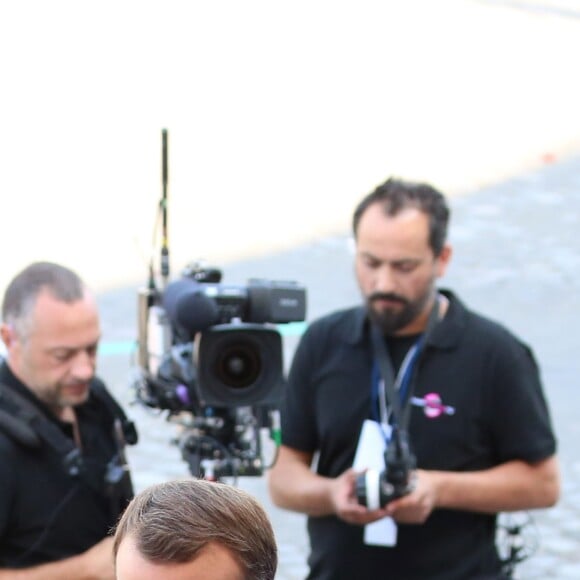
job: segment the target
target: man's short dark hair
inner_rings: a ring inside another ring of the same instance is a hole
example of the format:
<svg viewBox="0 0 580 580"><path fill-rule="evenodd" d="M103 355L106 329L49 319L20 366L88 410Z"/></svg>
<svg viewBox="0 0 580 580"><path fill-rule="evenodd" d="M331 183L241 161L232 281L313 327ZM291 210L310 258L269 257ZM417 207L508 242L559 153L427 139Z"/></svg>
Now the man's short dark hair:
<svg viewBox="0 0 580 580"><path fill-rule="evenodd" d="M450 211L443 194L427 183L415 183L394 178L390 178L370 193L359 203L354 212L352 225L355 239L357 235L358 226L362 215L369 206L375 203L381 203L386 215L393 216L408 208L415 208L425 213L429 218L430 227L429 236L429 243L436 257L440 254L446 241Z"/></svg>
<svg viewBox="0 0 580 580"><path fill-rule="evenodd" d="M228 549L241 566L248 580L274 580L277 564L277 549L273 529L266 513L258 501L248 493L229 485L198 479L185 479L153 485L140 493L132 500L119 522L115 533L114 552L116 558L122 540L130 536L134 541L138 552L147 560L154 563L186 563L194 560L205 546L216 543Z"/></svg>
<svg viewBox="0 0 580 580"><path fill-rule="evenodd" d="M5 291L2 307L2 319L4 323L12 325L19 334L24 335L28 329L27 324L39 294L44 290L48 290L55 299L70 304L83 298L86 290L83 282L77 274L68 268L52 262L37 262L28 266L14 277Z"/></svg>

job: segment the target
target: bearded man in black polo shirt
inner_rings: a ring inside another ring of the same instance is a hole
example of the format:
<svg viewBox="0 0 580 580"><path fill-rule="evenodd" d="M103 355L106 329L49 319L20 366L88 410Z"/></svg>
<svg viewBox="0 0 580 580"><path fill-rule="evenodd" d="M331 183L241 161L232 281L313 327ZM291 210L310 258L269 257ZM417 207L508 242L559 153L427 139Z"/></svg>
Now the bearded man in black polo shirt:
<svg viewBox="0 0 580 580"><path fill-rule="evenodd" d="M468 310L452 292L436 289L436 280L445 274L452 252L446 238L449 210L442 194L429 185L390 179L363 199L354 213L353 227L356 244L355 271L366 305L330 314L311 324L294 355L282 417L282 446L269 480L271 495L278 506L306 513L311 547L309 580L391 579L396 580L468 580L504 578L495 545L496 513L553 506L560 492L555 440L536 364L531 350L503 326ZM360 506L355 486L365 465L360 458L371 450L382 460L381 438L388 447L404 426L417 462L405 496L381 504L375 479L375 507ZM383 372L388 358L392 373ZM316 472L310 467L316 456Z"/></svg>
<svg viewBox="0 0 580 580"><path fill-rule="evenodd" d="M0 332L7 351L7 360L0 365L0 579L47 580L80 579L113 580L112 538L107 536L132 496L131 483L123 459L123 433L137 439L121 410L95 375L96 352L100 336L99 318L94 298L77 275L63 266L46 262L31 264L14 278L5 292Z"/></svg>

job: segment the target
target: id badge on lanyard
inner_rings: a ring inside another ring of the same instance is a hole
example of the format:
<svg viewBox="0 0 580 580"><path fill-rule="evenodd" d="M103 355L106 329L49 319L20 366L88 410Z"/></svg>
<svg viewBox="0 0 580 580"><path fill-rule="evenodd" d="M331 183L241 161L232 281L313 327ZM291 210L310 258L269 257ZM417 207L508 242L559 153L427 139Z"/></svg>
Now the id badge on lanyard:
<svg viewBox="0 0 580 580"><path fill-rule="evenodd" d="M384 380L381 376L378 364L374 362L372 373L372 407L373 419L379 423L386 442L388 443L391 438L393 422L402 418L394 416L393 410L394 404L398 404L399 409L404 407L414 366L417 356L421 338L408 351L395 378L392 391L398 396L398 401L389 405L387 399L387 391Z"/></svg>

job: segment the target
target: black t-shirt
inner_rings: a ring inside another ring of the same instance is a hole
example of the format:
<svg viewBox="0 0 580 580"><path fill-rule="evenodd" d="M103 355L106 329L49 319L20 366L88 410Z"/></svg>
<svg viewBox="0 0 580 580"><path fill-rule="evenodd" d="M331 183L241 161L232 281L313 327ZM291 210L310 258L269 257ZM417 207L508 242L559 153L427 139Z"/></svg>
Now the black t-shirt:
<svg viewBox="0 0 580 580"><path fill-rule="evenodd" d="M416 374L413 393L419 398L431 393L437 393L445 404L455 407L455 414L429 419L419 407L411 407L409 430L411 442L419 468L455 471L476 471L514 459L533 462L549 457L555 452L555 441L535 362L531 351L503 327L469 311L450 293L445 293L451 302L448 312L429 337ZM311 325L299 345L292 366L282 417L282 444L301 451L318 453L317 472L323 476L336 477L352 465L362 423L371 416L371 395L373 375L373 359L364 308L357 308L329 315ZM397 545L392 548L363 545L363 528L349 525L335 517L311 517L308 521L311 549L309 578L319 580L362 579L371 578L460 580L494 576L500 570L495 545L495 515L440 509L433 512L424 525L399 525Z"/></svg>
<svg viewBox="0 0 580 580"><path fill-rule="evenodd" d="M386 337L385 341L387 346L387 350L390 357L392 366L395 373L399 370L404 359L411 347L415 345L421 335L408 335L406 336L396 336Z"/></svg>
<svg viewBox="0 0 580 580"><path fill-rule="evenodd" d="M100 484L104 479L105 467L117 450L113 435L113 413L101 400L91 393L87 402L75 408L77 415L83 449L83 462L93 476L90 485L81 478L70 476L63 466L63 457L44 441L39 448L29 448L16 442L0 429L0 568L20 568L60 560L83 552L101 540L108 534L131 497L131 491L127 489L122 497L107 495ZM4 362L0 367L0 383L31 401L72 441L71 426L58 420L31 392L19 382Z"/></svg>

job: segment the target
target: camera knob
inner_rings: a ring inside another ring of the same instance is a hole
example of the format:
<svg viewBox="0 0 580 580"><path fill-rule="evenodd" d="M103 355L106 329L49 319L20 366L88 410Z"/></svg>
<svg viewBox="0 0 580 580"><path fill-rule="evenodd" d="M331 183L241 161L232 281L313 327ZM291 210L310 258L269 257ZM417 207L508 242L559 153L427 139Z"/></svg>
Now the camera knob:
<svg viewBox="0 0 580 580"><path fill-rule="evenodd" d="M380 473L376 470L368 470L356 477L355 488L358 503L365 506L371 510L379 509L381 507L380 502L381 493L380 484Z"/></svg>

